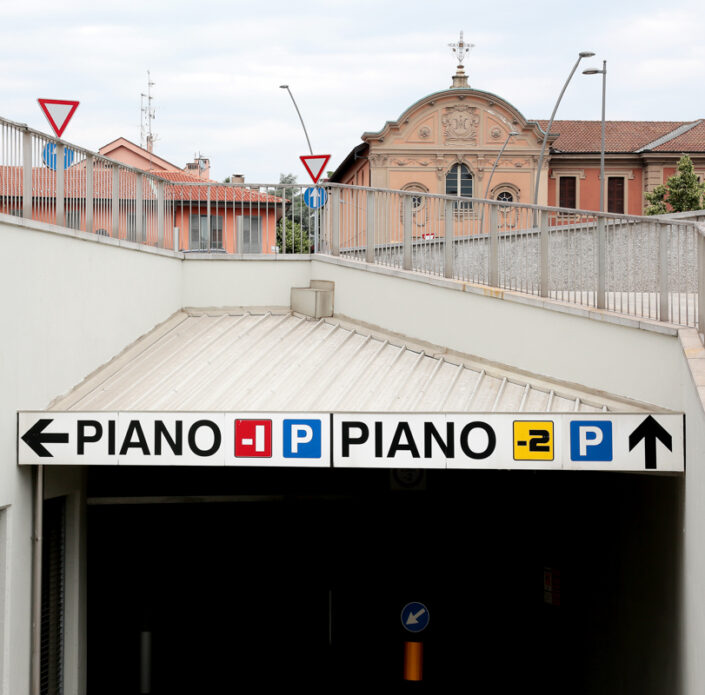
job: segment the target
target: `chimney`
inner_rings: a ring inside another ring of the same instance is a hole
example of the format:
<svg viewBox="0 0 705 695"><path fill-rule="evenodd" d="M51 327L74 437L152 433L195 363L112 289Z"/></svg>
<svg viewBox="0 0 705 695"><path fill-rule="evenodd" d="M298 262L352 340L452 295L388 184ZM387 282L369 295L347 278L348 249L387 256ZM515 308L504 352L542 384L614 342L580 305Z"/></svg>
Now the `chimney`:
<svg viewBox="0 0 705 695"><path fill-rule="evenodd" d="M245 182L245 176L242 174L232 174L230 178L230 183L239 184L244 184Z"/></svg>
<svg viewBox="0 0 705 695"><path fill-rule="evenodd" d="M186 164L184 171L194 175L203 180L209 180L210 174L210 160L206 157L199 153L194 156L194 161Z"/></svg>

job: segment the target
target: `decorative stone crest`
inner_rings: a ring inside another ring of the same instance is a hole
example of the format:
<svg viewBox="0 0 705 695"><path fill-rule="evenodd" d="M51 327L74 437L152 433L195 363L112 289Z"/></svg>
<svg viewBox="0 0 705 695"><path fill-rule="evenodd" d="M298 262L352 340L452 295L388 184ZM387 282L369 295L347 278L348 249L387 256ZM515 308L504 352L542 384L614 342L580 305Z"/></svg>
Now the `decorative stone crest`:
<svg viewBox="0 0 705 695"><path fill-rule="evenodd" d="M502 134L502 130L498 127L496 126L491 129L490 134L493 139L499 139Z"/></svg>
<svg viewBox="0 0 705 695"><path fill-rule="evenodd" d="M429 137L431 133L431 129L427 126L423 126L419 129L418 133L419 137L425 139Z"/></svg>
<svg viewBox="0 0 705 695"><path fill-rule="evenodd" d="M480 118L477 112L477 108L466 105L456 105L445 108L442 123L445 141L446 144L461 143L461 142L477 144L477 128L480 122Z"/></svg>

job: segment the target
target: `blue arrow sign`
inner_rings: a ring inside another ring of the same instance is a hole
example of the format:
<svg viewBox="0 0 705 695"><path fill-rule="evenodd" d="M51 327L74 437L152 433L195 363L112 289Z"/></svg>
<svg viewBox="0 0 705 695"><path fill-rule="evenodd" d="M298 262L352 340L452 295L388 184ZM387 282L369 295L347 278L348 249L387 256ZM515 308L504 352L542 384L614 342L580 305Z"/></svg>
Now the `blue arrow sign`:
<svg viewBox="0 0 705 695"><path fill-rule="evenodd" d="M43 161L46 167L54 171L57 169L57 162L56 143L50 142L43 148L42 155ZM65 146L64 153L64 169L68 169L73 163L75 152L70 148Z"/></svg>
<svg viewBox="0 0 705 695"><path fill-rule="evenodd" d="M325 189L317 187L309 187L304 192L304 202L309 208L316 209L323 207L327 201L328 195Z"/></svg>
<svg viewBox="0 0 705 695"><path fill-rule="evenodd" d="M428 609L423 603L417 602L410 602L403 607L401 614L401 621L404 628L409 632L416 633L423 631L429 625L430 615Z"/></svg>

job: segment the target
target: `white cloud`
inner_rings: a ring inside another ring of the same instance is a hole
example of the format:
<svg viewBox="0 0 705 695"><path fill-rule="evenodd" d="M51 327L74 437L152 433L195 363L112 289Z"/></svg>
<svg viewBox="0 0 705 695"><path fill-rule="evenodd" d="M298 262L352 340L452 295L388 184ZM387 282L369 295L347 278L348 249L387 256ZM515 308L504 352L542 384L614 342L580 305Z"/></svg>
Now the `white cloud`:
<svg viewBox="0 0 705 695"><path fill-rule="evenodd" d="M297 100L316 148L331 152L336 165L357 142L362 131L379 129L424 95L448 87L455 63L447 46L463 27L466 39L478 45L465 62L471 85L507 99L528 117L547 117L579 50L589 48L598 54L592 61L608 60L608 118L683 120L705 115L698 88L705 81L704 13L694 2L677 0L667 7L655 0L595 1L587 8L550 0L534 3L507 0L500 8L449 0L440 7L417 0L401 2L312 0L303 5L280 0L259 4L250 1L204 0L200 3L159 0L66 0L62 5L44 0L0 3L3 45L0 51L0 88L3 94L3 116L47 130L35 101L38 96L79 98L82 104L65 136L94 149L120 135L138 141L140 92L145 91L147 68L153 72L158 152L175 163L186 163L198 148L209 156L218 179L239 170L250 179L277 178L281 171L300 173L298 158L307 148L293 105L279 85L288 82ZM559 109L558 118L599 118L600 80L577 73Z"/></svg>

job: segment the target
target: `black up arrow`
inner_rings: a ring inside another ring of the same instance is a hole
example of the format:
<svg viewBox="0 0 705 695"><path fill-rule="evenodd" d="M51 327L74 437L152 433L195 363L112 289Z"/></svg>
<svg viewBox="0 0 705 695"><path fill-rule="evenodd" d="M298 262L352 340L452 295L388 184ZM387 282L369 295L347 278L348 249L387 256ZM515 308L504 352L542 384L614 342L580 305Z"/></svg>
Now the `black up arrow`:
<svg viewBox="0 0 705 695"><path fill-rule="evenodd" d="M636 445L643 439L644 441L645 463L645 469L656 469L656 440L658 439L670 451L672 451L672 436L650 415L629 435L629 451L633 450Z"/></svg>
<svg viewBox="0 0 705 695"><path fill-rule="evenodd" d="M70 436L66 433L47 433L43 431L54 419L40 419L20 438L40 457L50 457L54 456L42 445L46 443L68 443Z"/></svg>

